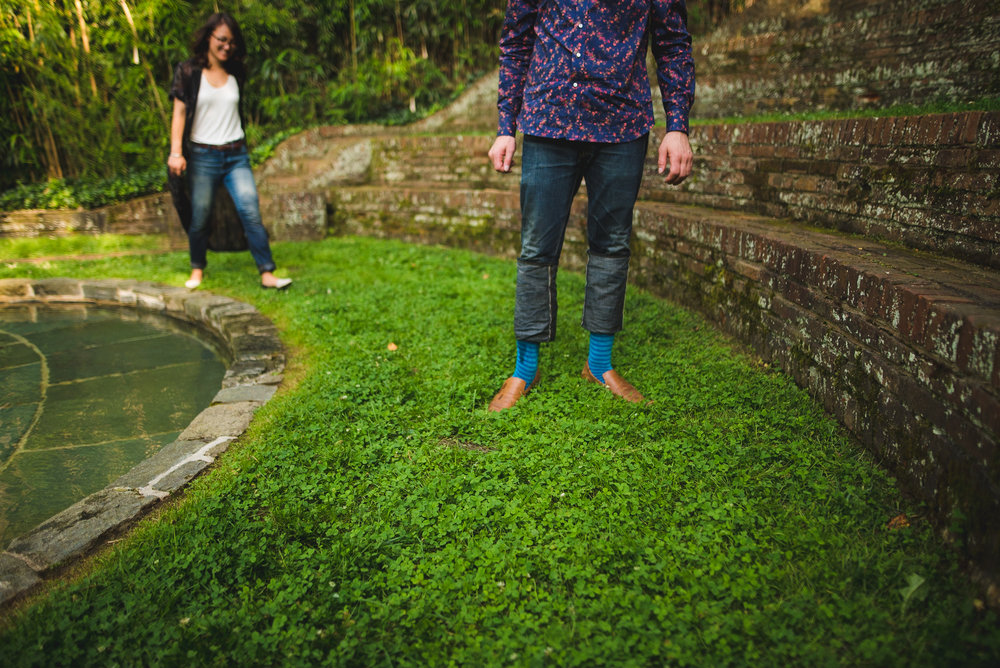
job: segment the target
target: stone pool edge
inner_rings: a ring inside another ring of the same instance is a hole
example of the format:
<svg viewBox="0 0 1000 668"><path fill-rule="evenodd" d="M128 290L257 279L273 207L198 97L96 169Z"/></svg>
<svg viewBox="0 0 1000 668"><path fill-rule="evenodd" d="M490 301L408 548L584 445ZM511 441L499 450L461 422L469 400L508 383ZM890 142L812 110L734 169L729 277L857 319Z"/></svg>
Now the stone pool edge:
<svg viewBox="0 0 1000 668"><path fill-rule="evenodd" d="M206 409L199 413L173 443L168 444L102 490L92 494L15 539L0 554L0 609L31 591L61 567L97 547L104 538L116 534L158 503L183 487L205 469L247 429L254 412L273 396L282 380L287 357L276 326L249 304L211 293L134 280L22 279L0 279L0 306L20 304L59 305L79 304L133 308L167 316L199 326L215 337L228 364L220 389Z"/></svg>

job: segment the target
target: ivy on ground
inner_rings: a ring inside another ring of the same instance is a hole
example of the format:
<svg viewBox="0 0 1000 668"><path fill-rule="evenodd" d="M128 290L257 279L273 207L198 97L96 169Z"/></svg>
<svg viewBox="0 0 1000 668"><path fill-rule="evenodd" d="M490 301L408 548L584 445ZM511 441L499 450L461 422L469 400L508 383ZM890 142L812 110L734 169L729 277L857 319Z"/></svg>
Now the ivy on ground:
<svg viewBox="0 0 1000 668"><path fill-rule="evenodd" d="M527 398L500 415L486 412L486 403L512 368L514 263L464 252L342 237L317 243L275 244L276 259L296 282L288 292L259 291L248 254L213 255L203 288L251 302L276 322L293 355L287 386L257 414L249 431L175 502L102 555L87 572L18 613L0 636L0 653L7 665L597 665L996 665L1000 656L1000 628L920 513L803 390L738 349L696 315L637 291L629 292L625 331L616 339L615 366L655 403L630 405L579 379L587 338L578 325L584 281L579 274L560 272L560 338L543 348L541 385ZM126 277L180 284L187 275L183 253L0 268L0 275Z"/></svg>

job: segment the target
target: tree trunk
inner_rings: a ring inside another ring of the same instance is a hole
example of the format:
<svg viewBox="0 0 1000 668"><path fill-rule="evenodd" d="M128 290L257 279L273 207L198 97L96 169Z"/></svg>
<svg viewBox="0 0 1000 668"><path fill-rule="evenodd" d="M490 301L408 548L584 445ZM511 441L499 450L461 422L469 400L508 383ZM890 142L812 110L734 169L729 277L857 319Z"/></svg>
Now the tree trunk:
<svg viewBox="0 0 1000 668"><path fill-rule="evenodd" d="M400 3L399 0L395 0L395 18L397 34L397 37L401 46L405 45L404 44L404 37L402 23Z"/></svg>

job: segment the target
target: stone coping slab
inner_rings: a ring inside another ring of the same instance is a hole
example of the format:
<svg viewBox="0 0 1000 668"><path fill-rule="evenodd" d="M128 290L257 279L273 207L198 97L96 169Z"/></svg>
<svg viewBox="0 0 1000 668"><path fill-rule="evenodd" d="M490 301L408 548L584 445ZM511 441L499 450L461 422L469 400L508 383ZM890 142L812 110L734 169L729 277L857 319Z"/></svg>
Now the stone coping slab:
<svg viewBox="0 0 1000 668"><path fill-rule="evenodd" d="M83 280L57 277L53 279L0 279L0 308L16 305L84 305L131 308L164 316L193 325L211 339L228 367L220 387L211 404L192 420L174 442L166 445L105 488L90 495L14 540L0 553L0 608L32 591L61 566L87 553L107 537L120 532L160 501L175 493L208 467L247 428L254 412L274 395L282 380L287 357L276 327L250 305L210 293L132 280Z"/></svg>

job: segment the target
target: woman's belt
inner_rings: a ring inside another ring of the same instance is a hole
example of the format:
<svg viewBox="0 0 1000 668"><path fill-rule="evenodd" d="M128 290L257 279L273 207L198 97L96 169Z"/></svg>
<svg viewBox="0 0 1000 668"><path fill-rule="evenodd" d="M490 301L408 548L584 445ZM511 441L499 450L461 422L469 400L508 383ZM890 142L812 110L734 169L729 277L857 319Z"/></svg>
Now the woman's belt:
<svg viewBox="0 0 1000 668"><path fill-rule="evenodd" d="M245 137L238 140L224 144L217 145L207 144L192 141L191 144L198 147L224 151L235 151L246 147Z"/></svg>

